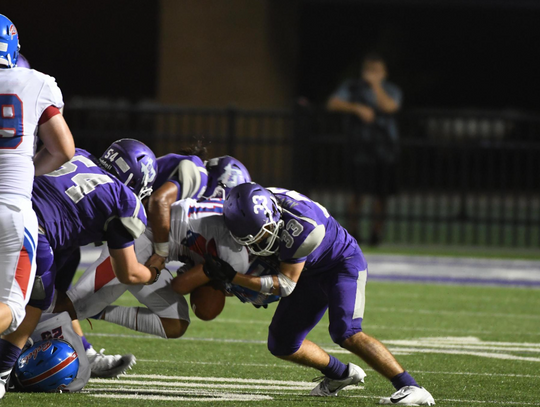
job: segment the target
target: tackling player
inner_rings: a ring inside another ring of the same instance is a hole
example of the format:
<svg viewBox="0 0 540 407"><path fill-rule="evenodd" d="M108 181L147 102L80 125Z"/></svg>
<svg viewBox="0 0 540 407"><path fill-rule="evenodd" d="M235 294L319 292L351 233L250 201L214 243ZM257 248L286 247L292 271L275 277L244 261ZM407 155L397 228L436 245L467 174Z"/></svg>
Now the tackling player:
<svg viewBox="0 0 540 407"><path fill-rule="evenodd" d="M34 183L33 202L39 224L37 259L37 278L24 322L16 331L1 340L0 361L5 376L13 366L22 348L38 323L42 311L51 305L56 271L76 248L90 243L107 241L111 256L112 271L123 284L150 284L156 281L164 262L148 262L148 267L138 263L133 246L133 240L143 233L147 221L141 200L150 194L157 170L155 156L149 148L137 140L123 139L112 144L98 161L85 150L77 149L74 158L57 170L36 178Z"/></svg>
<svg viewBox="0 0 540 407"><path fill-rule="evenodd" d="M281 261L279 275L257 277L240 274L219 258L208 258L203 269L210 278L233 283L263 293L282 296L269 328L268 347L271 353L280 358L320 370L325 377L310 393L316 396L333 396L346 386L363 382L366 375L361 368L350 362L347 366L306 338L328 309L330 335L335 343L360 357L375 370L388 379L397 390L391 397L381 399L380 404L415 405L435 405L430 393L419 385L409 373L405 371L383 344L363 332L362 328L365 300L365 286L367 279L367 263L357 242L322 206L297 192L278 188L266 189L256 183L246 183L233 188L224 202L224 221L236 241L245 246L256 256L266 256L277 253Z"/></svg>
<svg viewBox="0 0 540 407"><path fill-rule="evenodd" d="M170 248L168 261L178 260L184 263L183 269L175 279L169 272L162 273L158 281L150 286L128 286L120 282L110 271L109 253L105 249L100 257L67 293L69 299L56 304L55 312L68 311L73 318L85 318L93 316L135 330L166 338L178 338L184 334L189 324L189 311L187 303L183 296L197 287L210 281L201 270L205 255L209 253L230 262L239 273L269 273L273 270L266 261L250 263L247 250L235 242L225 226L222 215L222 202L217 200L198 202L189 199L173 203L171 209L171 228L169 236ZM144 234L134 242L139 262L145 262L153 253L152 231L147 229ZM230 289L231 291L245 301L262 305L279 299L275 296L257 295L251 298L248 291ZM125 307L109 305L128 290L133 294L144 307ZM222 293L216 290L214 300L219 302L219 297L224 298ZM205 304L199 303L195 308L195 313L204 312L196 308L204 308Z"/></svg>

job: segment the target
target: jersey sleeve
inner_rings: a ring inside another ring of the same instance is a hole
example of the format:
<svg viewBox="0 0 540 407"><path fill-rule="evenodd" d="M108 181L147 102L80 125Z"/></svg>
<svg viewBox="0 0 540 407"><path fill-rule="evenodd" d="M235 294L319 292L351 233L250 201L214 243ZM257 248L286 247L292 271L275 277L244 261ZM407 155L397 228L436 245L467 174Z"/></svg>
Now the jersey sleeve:
<svg viewBox="0 0 540 407"><path fill-rule="evenodd" d="M117 216L125 228L131 235L133 238L137 238L146 230L147 219L145 209L141 202L130 189L126 187L121 189L120 194L120 203Z"/></svg>
<svg viewBox="0 0 540 407"><path fill-rule="evenodd" d="M39 118L43 113L49 106L53 106L58 109L62 109L64 105L62 93L55 80L52 76L44 75L44 81L42 89L39 96L38 103L40 112L39 110Z"/></svg>
<svg viewBox="0 0 540 407"><path fill-rule="evenodd" d="M115 218L107 225L107 229L105 235L107 242L108 247L112 249L122 249L130 246L134 244L134 238L129 230L128 231L121 220L117 218Z"/></svg>
<svg viewBox="0 0 540 407"><path fill-rule="evenodd" d="M203 163L199 158L193 155L193 159L183 159L178 165L177 178L179 185L179 192L178 199L184 199L188 198L199 199L206 189L207 177L207 173Z"/></svg>
<svg viewBox="0 0 540 407"><path fill-rule="evenodd" d="M296 216L286 211L284 214L285 225L281 235L281 240L279 252L279 257L281 261L288 263L300 263L305 261L308 256L319 247L323 240L326 232L324 225L309 217L305 216Z"/></svg>

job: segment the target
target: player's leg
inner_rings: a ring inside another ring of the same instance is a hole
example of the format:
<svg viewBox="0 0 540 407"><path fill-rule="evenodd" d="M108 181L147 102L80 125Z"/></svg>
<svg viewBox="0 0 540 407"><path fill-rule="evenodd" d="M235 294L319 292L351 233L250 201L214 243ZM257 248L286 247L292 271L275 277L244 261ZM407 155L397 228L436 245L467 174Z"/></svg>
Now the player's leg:
<svg viewBox="0 0 540 407"><path fill-rule="evenodd" d="M38 324L42 311L39 309L28 305L26 308L26 313L22 322L15 331L7 335L2 336L0 340L0 399L4 396L8 379L11 372L26 342Z"/></svg>
<svg viewBox="0 0 540 407"><path fill-rule="evenodd" d="M18 198L11 198L7 196L3 196L0 206L0 270L3 270L0 274L0 334L13 332L23 320L25 313L25 307L29 299L35 275L35 256L37 237L37 219L29 200Z"/></svg>
<svg viewBox="0 0 540 407"><path fill-rule="evenodd" d="M317 369L326 377L335 380L336 386L328 388L328 379L312 390L312 395L317 395L321 392L328 394L335 393L346 385L359 383L366 374L354 364L346 365L309 340L305 339L307 335L320 320L327 309L327 299L320 287L320 277L314 277L303 275L299 281L295 289L291 295L281 299L269 329L268 347L272 354L282 359Z"/></svg>
<svg viewBox="0 0 540 407"><path fill-rule="evenodd" d="M409 393L405 395L401 402L393 396L393 401L387 400L392 404L404 404L414 401L420 404L428 404L433 401L432 397L425 389L421 388L410 374L406 372L386 347L378 340L364 333L361 326L365 307L365 287L367 279L367 265L360 251L355 255L347 258L336 272L329 275L324 281L324 287L329 299L329 330L333 341L358 356L376 371L388 379L397 390L406 389Z"/></svg>
<svg viewBox="0 0 540 407"><path fill-rule="evenodd" d="M26 316L26 305L29 300L35 275L35 260L37 237L37 220L30 201L17 198L11 200L5 196L0 204L0 268L0 276L0 332L10 334L16 331L22 324ZM22 347L17 346L18 342L14 344L4 337L0 341L0 400L4 395L9 374L21 352Z"/></svg>
<svg viewBox="0 0 540 407"><path fill-rule="evenodd" d="M137 331L168 338L179 338L185 333L190 323L189 312L189 307L185 298L177 294L172 288L171 283L174 277L167 270L163 270L159 280L151 285L130 286L129 290L139 302L147 307L132 307L110 306L105 308L102 319L118 324Z"/></svg>

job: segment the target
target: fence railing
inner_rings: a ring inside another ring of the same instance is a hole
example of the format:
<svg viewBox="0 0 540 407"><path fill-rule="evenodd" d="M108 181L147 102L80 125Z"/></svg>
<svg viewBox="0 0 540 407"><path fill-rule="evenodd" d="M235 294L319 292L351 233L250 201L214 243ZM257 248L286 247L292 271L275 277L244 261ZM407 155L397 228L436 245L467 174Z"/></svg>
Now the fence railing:
<svg viewBox="0 0 540 407"><path fill-rule="evenodd" d="M373 225L384 221L384 242L411 244L422 243L532 247L540 247L540 119L534 116L510 112L426 110L409 110L400 115L399 159L395 163L397 189L384 198L385 210L375 210L377 197L358 190L358 177L370 177L377 183L378 169L363 166L360 174L353 158L360 147L351 130L353 118L316 110L304 109L273 111L255 111L232 108L212 109L110 104L90 105L85 103L68 105L65 115L75 137L77 145L99 156L113 140L124 137L133 137L145 142L159 155L177 151L201 141L207 148L209 157L227 154L235 156L247 166L254 180L266 186L278 186L296 189L320 201L344 225L356 230L359 239L368 241ZM353 195L362 195L355 210L351 210Z"/></svg>

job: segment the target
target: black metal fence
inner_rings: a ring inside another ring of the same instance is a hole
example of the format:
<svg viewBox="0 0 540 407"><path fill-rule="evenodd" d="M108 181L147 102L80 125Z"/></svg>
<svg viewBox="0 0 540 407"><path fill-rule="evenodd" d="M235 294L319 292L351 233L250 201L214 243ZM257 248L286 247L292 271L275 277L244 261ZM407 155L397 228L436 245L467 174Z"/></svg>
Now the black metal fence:
<svg viewBox="0 0 540 407"><path fill-rule="evenodd" d="M254 180L266 186L293 188L310 196L326 206L341 223L356 231L360 240L368 240L374 225L383 225L385 242L411 244L441 244L540 247L540 118L511 112L408 110L400 116L399 158L394 167L397 188L384 198L385 209L376 211L377 195L363 193L358 187L358 178L365 177L378 182L378 167L363 167L360 174L354 163L355 152L360 148L351 129L352 117L303 108L289 111L250 111L233 108L223 109L207 109L101 103L97 105L71 103L65 113L78 145L99 156L112 141L122 137L133 137L145 142L159 155L175 152L201 141L208 149L209 156L232 155L241 160L250 171ZM362 195L356 206L352 204L354 195Z"/></svg>

